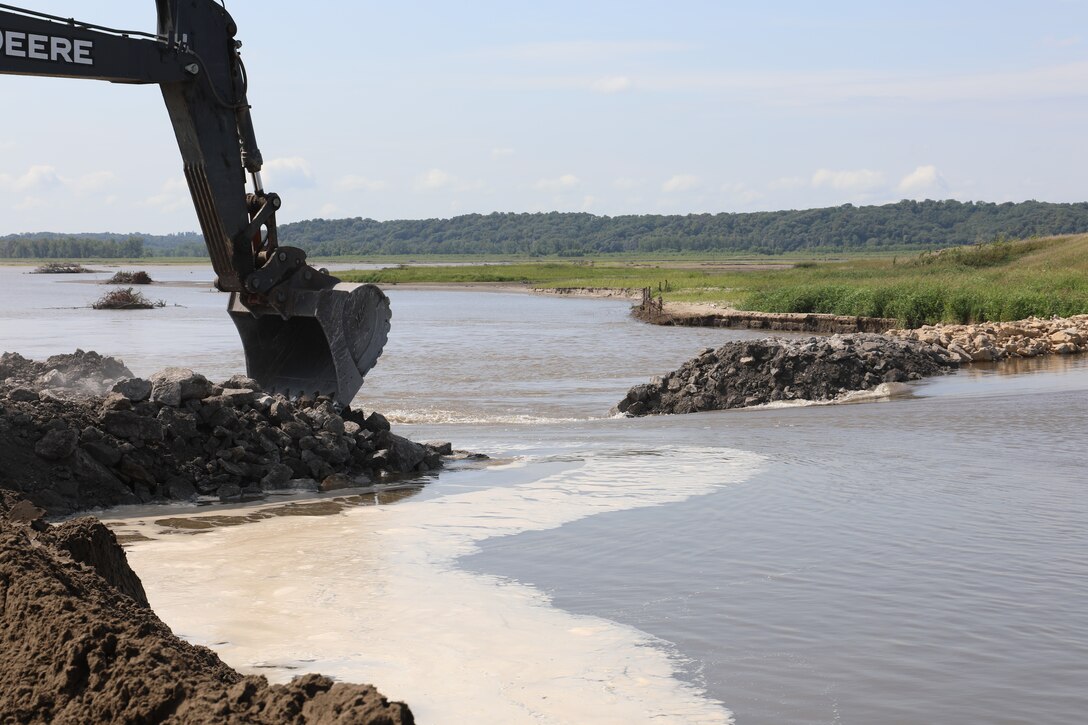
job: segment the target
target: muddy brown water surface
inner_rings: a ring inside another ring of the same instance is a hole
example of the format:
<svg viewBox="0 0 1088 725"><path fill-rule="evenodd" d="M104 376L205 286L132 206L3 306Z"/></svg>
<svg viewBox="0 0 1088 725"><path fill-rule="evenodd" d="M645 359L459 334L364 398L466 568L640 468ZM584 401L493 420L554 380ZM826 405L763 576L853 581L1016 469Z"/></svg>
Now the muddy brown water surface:
<svg viewBox="0 0 1088 725"><path fill-rule="evenodd" d="M128 549L154 608L181 636L213 647L232 666L284 681L300 668L376 684L388 697L407 700L422 722L459 722L481 717L504 722L638 722L843 723L901 722L1078 723L1088 708L1088 503L1082 441L1088 418L1088 359L1059 357L976 367L905 386L894 399L850 405L788 407L626 420L605 417L630 386L678 367L701 348L759 334L745 331L660 328L633 322L624 301L545 298L514 294L392 289L393 323L389 346L356 401L386 414L413 440L443 440L499 458L498 464L450 470L392 505L297 504L320 516L171 508L110 514L143 538ZM0 277L14 303L0 313L6 348L37 359L78 346L121 357L138 375L181 363L218 378L241 371L241 354L222 296L191 285L152 289L174 307L133 313L49 309L96 298L102 288L3 270ZM154 279L210 275L204 268L149 269ZM195 536L162 522L208 516Z"/></svg>

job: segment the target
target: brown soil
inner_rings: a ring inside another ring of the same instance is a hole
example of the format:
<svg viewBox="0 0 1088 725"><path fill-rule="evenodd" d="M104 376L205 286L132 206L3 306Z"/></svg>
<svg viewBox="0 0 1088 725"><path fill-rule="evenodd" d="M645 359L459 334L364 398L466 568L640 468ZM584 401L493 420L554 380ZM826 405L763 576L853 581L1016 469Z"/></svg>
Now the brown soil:
<svg viewBox="0 0 1088 725"><path fill-rule="evenodd" d="M210 650L178 639L148 607L140 584L112 533L94 518L81 518L52 527L42 519L43 512L8 492L0 491L0 721L74 723L101 722L150 723L367 723L393 725L415 722L406 704L386 701L372 686L336 683L327 677L310 673L285 685L269 685L265 677L243 676L227 666Z"/></svg>

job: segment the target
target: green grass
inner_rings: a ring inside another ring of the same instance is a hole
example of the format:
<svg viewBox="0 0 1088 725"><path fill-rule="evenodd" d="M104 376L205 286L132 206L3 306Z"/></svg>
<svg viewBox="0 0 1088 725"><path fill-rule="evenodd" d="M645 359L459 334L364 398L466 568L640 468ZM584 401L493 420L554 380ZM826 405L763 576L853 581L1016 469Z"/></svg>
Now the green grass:
<svg viewBox="0 0 1088 725"><path fill-rule="evenodd" d="M720 270L702 261L668 262L600 260L578 263L545 262L451 267L410 266L339 274L345 280L381 283L502 283L549 287L649 287L667 300L720 302L742 309L772 312L823 313L895 318L909 326L939 322L974 322L1022 319L1026 317L1088 313L1088 235L1002 242L917 254L866 257L832 262L795 258L793 267L784 269Z"/></svg>
<svg viewBox="0 0 1088 725"><path fill-rule="evenodd" d="M995 243L922 254L896 263L870 261L821 266L814 269L793 270L772 280L765 278L751 285L744 303L751 309L776 312L810 312L895 318L909 326L939 322L971 322L1013 320L1033 316L1070 315L1088 312L1088 234L1080 236Z"/></svg>

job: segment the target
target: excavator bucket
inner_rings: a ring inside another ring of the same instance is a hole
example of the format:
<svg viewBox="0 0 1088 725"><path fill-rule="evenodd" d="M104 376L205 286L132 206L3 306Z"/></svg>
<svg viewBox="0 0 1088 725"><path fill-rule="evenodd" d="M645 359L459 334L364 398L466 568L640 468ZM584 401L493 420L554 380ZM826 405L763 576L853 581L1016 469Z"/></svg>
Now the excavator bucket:
<svg viewBox="0 0 1088 725"><path fill-rule="evenodd" d="M364 376L376 363L387 340L391 315L388 297L377 287L369 284L339 283L332 287L316 290L295 290L289 305L280 310L246 303L241 293L232 293L228 309L242 340L248 374L266 389L289 396L328 395L343 406L348 406L362 385Z"/></svg>

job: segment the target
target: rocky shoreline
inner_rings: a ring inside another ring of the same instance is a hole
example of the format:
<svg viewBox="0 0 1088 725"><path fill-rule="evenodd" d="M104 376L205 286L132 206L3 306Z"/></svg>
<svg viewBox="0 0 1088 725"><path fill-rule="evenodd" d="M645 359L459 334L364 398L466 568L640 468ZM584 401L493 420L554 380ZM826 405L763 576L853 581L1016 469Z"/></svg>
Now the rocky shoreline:
<svg viewBox="0 0 1088 725"><path fill-rule="evenodd" d="M315 492L373 485L438 469L453 452L449 444L419 444L392 433L389 423L380 413L338 408L327 398L289 400L283 396L265 394L252 379L238 375L218 385L187 368L169 368L144 379L133 376L120 360L78 350L37 363L11 352L0 356L0 451L6 465L0 470L0 487L15 491L56 516L89 509L159 501L236 501L257 499L277 491Z"/></svg>
<svg viewBox="0 0 1088 725"><path fill-rule="evenodd" d="M285 685L270 685L263 676L243 676L223 663L211 650L182 641L149 609L143 589L112 532L100 522L87 516L52 526L44 520L42 510L12 494L0 491L0 653L0 714L5 722L58 722L295 723L346 722L376 725L410 725L415 721L407 704L389 701L372 686L341 683L317 674L306 674Z"/></svg>
<svg viewBox="0 0 1088 725"><path fill-rule="evenodd" d="M956 357L962 363L995 361L1017 358L1027 358L1050 354L1076 354L1088 351L1088 314L1064 318L1030 318L1020 321L970 324L942 324L911 329L893 329L886 334L897 338L913 340L940 347Z"/></svg>
<svg viewBox="0 0 1088 725"><path fill-rule="evenodd" d="M744 407L791 400L832 401L851 391L869 390L883 383L897 383L949 372L963 364L1027 358L1050 354L1076 354L1088 351L1088 314L1065 318L1031 318L1014 322L926 326L915 329L895 329L882 334L859 333L793 340L774 338L728 343L716 349L708 348L677 370L654 378L650 383L634 386L611 413L631 416L680 413Z"/></svg>
<svg viewBox="0 0 1088 725"><path fill-rule="evenodd" d="M548 296L614 299L639 299L643 291L639 288L593 287L537 287L530 290L535 294Z"/></svg>

